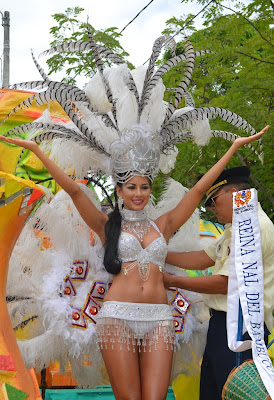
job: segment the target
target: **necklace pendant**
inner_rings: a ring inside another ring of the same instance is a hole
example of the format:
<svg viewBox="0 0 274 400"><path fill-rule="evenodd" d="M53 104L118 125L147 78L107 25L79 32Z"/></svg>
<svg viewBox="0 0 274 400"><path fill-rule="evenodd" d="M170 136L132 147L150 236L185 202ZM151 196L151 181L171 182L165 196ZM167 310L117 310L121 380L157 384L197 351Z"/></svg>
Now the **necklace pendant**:
<svg viewBox="0 0 274 400"><path fill-rule="evenodd" d="M141 243L146 233L148 233L151 227L151 224L148 218L138 220L138 215L136 210L134 213L134 219L122 219L122 226L121 226L123 230L130 232L136 235L140 241ZM143 218L144 213L142 212L140 216Z"/></svg>

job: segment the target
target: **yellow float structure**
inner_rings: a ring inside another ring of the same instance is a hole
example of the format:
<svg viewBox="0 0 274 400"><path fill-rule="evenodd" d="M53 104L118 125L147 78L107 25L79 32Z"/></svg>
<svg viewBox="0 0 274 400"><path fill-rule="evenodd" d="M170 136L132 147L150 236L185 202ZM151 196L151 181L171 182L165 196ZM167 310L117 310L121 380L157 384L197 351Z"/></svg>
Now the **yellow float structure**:
<svg viewBox="0 0 274 400"><path fill-rule="evenodd" d="M0 286L0 313L1 317L0 332L0 400L36 400L41 399L39 388L36 379L34 371L26 369L24 362L19 350L16 339L9 316L6 301L6 286L9 262L12 251L17 240L24 226L26 220L37 203L43 196L43 191L31 181L19 178L11 174L0 171L0 271L1 275Z"/></svg>

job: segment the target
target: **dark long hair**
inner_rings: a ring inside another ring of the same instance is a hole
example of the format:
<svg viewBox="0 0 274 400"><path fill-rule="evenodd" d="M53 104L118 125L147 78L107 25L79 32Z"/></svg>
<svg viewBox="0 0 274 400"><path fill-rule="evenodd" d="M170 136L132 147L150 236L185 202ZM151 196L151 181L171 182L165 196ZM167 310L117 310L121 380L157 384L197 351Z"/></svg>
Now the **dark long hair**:
<svg viewBox="0 0 274 400"><path fill-rule="evenodd" d="M105 233L106 237L105 248L104 261L104 265L107 271L112 274L118 274L121 270L121 261L118 254L118 243L121 231L121 215L118 208L118 204L116 200L116 205L113 211L109 214L109 218L105 226ZM118 184L119 188L123 184Z"/></svg>

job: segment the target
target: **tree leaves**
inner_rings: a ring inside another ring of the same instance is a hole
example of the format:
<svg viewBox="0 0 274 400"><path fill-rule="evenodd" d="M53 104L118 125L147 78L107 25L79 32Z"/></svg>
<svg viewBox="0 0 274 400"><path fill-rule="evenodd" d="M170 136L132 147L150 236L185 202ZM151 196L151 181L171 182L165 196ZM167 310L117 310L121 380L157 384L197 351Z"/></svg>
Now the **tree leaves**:
<svg viewBox="0 0 274 400"><path fill-rule="evenodd" d="M192 78L190 91L195 101L196 107L207 106L223 107L239 114L258 130L273 121L274 96L273 61L273 32L271 28L273 13L270 1L260 0L252 0L246 5L232 0L230 11L215 0L203 13L204 23L202 29L196 30L191 26L189 37L194 46L195 50L211 50L211 53L197 58L194 73ZM199 174L207 171L223 154L230 145L224 141L212 138L208 146L203 147L203 156L192 170L191 168L199 156L198 148L190 142L179 145L180 150L175 168L171 175L175 179L189 187L194 185ZM273 129L270 129L263 138L265 162L262 166L257 157L247 149L240 150L245 162L251 167L251 171L263 186L259 188L259 198L265 210L274 219L273 204L274 185L273 180ZM184 72L184 61L167 73L164 78L164 82L167 87L173 87L180 81L180 77ZM167 21L168 26L164 32L172 35L184 26L190 15L181 19L173 18ZM226 123L218 119L210 123L213 129L228 130L234 133L242 135L237 129L228 127ZM229 167L242 164L236 154L231 161ZM166 100L170 99L172 93L166 92ZM165 53L163 61L169 59L169 54ZM202 5L206 4L206 0L197 0ZM238 13L230 13L232 8ZM182 3L189 3L189 0L183 0ZM183 102L180 107L184 106Z"/></svg>
<svg viewBox="0 0 274 400"><path fill-rule="evenodd" d="M61 54L57 54L49 58L47 61L49 68L49 75L65 69L67 75L63 78L63 82L69 83L75 85L78 76L89 78L91 78L97 70L93 55L91 51L87 52L68 52ZM54 39L50 44L53 47L67 41L88 41L87 27L86 23L79 21L79 15L85 10L80 7L74 7L72 8L67 8L64 13L58 13L53 15L53 17L58 24L50 29L50 33L52 34ZM120 35L115 27L111 27L104 30L96 30L94 27L90 26L93 35L97 43L102 44L107 47L119 56L120 58L125 59L128 55L119 43L119 39ZM128 63L129 67L132 68L132 64Z"/></svg>

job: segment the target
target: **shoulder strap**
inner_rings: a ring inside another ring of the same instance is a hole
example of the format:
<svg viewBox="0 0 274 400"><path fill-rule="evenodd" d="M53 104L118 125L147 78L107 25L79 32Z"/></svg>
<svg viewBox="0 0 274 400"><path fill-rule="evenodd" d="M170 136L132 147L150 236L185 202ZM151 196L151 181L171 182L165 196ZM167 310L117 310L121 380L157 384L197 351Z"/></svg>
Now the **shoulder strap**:
<svg viewBox="0 0 274 400"><path fill-rule="evenodd" d="M151 224L160 235L163 236L163 235L160 231L158 227L155 222L149 219L149 221Z"/></svg>

